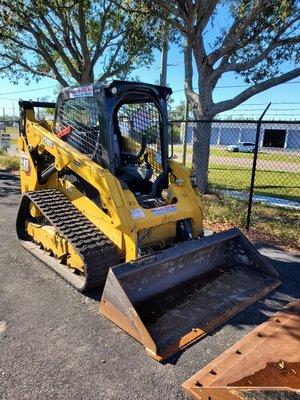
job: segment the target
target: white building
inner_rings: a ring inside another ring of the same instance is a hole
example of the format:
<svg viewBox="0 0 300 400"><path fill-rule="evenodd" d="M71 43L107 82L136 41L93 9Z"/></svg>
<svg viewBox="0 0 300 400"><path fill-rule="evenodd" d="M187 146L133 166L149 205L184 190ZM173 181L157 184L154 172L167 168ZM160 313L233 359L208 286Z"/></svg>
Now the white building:
<svg viewBox="0 0 300 400"><path fill-rule="evenodd" d="M259 146L262 147L267 147L289 149L300 149L300 124L286 122L282 123L271 122L267 123L266 122L261 124ZM244 123L240 122L226 122L213 122L212 125L211 139L210 141L211 145L233 145L239 142L255 142L257 123L248 122ZM187 138L187 143L192 143L193 139L193 134L195 127L195 123L190 123L188 127ZM182 124L181 133L181 138L183 142L184 124ZM203 129L205 129L205 124L203 124Z"/></svg>

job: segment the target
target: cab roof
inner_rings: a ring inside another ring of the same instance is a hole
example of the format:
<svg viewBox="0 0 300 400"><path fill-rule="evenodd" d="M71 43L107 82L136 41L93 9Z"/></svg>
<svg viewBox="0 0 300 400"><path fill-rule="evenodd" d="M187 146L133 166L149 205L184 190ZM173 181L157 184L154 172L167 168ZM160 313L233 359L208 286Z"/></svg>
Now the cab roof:
<svg viewBox="0 0 300 400"><path fill-rule="evenodd" d="M123 93L132 91L133 93L144 92L142 93L156 94L159 98L164 99L168 99L172 93L172 89L168 87L156 85L140 82L136 82L117 80L113 80L109 82L104 84L104 83L97 82L86 85L83 85L71 87L67 87L62 90L60 94L64 97L68 97L72 98L79 97L91 97L97 94L107 97L111 97L117 94L121 94Z"/></svg>

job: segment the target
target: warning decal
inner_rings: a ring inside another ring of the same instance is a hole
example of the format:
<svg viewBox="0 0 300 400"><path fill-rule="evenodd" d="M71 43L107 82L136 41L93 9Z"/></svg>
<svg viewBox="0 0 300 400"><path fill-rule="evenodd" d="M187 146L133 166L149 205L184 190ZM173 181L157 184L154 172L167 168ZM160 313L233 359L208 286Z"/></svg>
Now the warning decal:
<svg viewBox="0 0 300 400"><path fill-rule="evenodd" d="M75 88L70 90L69 95L70 93L70 98L77 98L88 97L92 97L93 95L93 86L91 85L89 86Z"/></svg>
<svg viewBox="0 0 300 400"><path fill-rule="evenodd" d="M177 210L177 208L175 204L170 204L172 205L168 205L156 208L151 210L152 214L155 216L163 215L169 213L173 212Z"/></svg>
<svg viewBox="0 0 300 400"><path fill-rule="evenodd" d="M137 219L144 218L145 216L144 211L140 208L136 208L138 209L134 209L130 210L130 215L131 215L133 219Z"/></svg>

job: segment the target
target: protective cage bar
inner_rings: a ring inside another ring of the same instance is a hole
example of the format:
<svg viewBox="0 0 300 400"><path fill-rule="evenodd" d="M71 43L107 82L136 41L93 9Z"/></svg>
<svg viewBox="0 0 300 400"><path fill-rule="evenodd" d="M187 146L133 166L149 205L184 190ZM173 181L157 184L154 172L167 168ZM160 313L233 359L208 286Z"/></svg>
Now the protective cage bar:
<svg viewBox="0 0 300 400"><path fill-rule="evenodd" d="M93 159L99 159L102 155L100 140L99 116L97 100L93 97L79 97L77 98L72 98L65 100L62 106L58 110L56 126L56 133L59 137L64 130L69 129L68 133L63 138L66 142L82 153Z"/></svg>
<svg viewBox="0 0 300 400"><path fill-rule="evenodd" d="M136 152L140 147L144 139L146 143L146 154L153 170L152 178L154 181L162 171L161 131L161 119L160 112L155 103L149 99L148 101L129 103L124 102L119 109L117 113L117 121L121 136L121 152Z"/></svg>

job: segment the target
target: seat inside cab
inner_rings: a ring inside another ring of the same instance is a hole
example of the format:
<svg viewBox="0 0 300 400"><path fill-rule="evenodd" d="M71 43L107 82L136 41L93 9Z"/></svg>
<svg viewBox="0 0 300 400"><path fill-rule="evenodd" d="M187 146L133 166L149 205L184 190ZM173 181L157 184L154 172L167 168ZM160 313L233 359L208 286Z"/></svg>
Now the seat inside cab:
<svg viewBox="0 0 300 400"><path fill-rule="evenodd" d="M161 159L161 117L159 109L151 98L145 95L142 99L140 94L137 100L132 95L126 99L126 95L117 106L114 113L114 147L116 160L115 165L116 176L121 180L137 195L143 195L151 193L155 181L162 170Z"/></svg>

